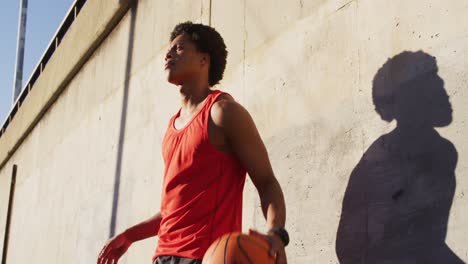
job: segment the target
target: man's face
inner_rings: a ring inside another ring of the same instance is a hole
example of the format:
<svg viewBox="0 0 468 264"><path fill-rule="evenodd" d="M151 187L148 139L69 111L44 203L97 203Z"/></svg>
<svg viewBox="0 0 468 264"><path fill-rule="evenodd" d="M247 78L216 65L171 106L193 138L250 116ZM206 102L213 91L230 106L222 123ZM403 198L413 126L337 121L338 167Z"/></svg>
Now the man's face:
<svg viewBox="0 0 468 264"><path fill-rule="evenodd" d="M198 51L194 43L188 38L186 34L180 34L171 43L165 58L165 70L167 73L167 81L176 85L180 85L189 80L192 79L198 75L203 74L203 68L207 66L207 54Z"/></svg>

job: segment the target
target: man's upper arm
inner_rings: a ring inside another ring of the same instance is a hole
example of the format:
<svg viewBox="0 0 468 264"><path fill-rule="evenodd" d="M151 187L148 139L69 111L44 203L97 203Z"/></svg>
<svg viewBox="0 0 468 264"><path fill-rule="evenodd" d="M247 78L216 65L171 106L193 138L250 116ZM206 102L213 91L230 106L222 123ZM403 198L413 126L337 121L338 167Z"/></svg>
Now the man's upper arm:
<svg viewBox="0 0 468 264"><path fill-rule="evenodd" d="M216 125L222 128L228 142L234 153L246 169L253 182L257 189L261 189L269 183L274 178L273 173L266 149L252 118L246 109L233 100L228 99L217 102L214 106L212 113L213 120Z"/></svg>

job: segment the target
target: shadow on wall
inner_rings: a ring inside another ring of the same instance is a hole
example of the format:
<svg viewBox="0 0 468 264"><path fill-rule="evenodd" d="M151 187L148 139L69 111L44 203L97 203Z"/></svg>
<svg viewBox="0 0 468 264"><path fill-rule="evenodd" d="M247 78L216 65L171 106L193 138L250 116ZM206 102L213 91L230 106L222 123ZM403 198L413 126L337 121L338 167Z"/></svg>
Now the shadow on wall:
<svg viewBox="0 0 468 264"><path fill-rule="evenodd" d="M444 82L439 76L435 57L421 51L401 53L390 59L379 69L373 80L373 101L377 112L383 120L389 122L395 119L398 123L394 130L380 137L370 146L352 172L343 200L341 217L337 233L336 252L341 264L360 263L401 263L465 263L454 254L445 242L448 220L456 186L455 171L457 160L457 151L452 143L438 134L434 127L448 126L452 120L452 111L448 96L444 88Z"/></svg>
<svg viewBox="0 0 468 264"><path fill-rule="evenodd" d="M138 0L131 3L130 12L130 20L128 44L127 53L124 82L123 87L122 107L121 114L117 153L117 158L115 170L114 186L109 233L109 239L115 236L119 202L120 186L124 148L124 143L126 127L127 113L129 92L130 80L130 76L132 69L132 61L133 57L134 41L136 19L138 4Z"/></svg>

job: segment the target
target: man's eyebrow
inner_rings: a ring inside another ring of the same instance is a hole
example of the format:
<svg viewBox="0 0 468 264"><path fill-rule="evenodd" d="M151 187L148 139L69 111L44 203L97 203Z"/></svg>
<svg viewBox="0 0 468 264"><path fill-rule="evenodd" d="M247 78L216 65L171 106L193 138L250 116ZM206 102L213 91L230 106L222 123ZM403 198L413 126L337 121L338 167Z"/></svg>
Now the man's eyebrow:
<svg viewBox="0 0 468 264"><path fill-rule="evenodd" d="M170 48L172 48L178 45L182 45L185 43L182 41L178 42L175 42L170 44L169 47Z"/></svg>

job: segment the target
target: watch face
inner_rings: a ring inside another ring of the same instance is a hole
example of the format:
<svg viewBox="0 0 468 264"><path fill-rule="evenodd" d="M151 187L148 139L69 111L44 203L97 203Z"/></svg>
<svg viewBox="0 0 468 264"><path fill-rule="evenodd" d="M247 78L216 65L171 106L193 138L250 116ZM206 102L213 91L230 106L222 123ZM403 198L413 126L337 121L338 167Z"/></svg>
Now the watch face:
<svg viewBox="0 0 468 264"><path fill-rule="evenodd" d="M289 237L288 233L285 229L281 227L276 227L278 228L273 228L271 231L277 235L281 239L285 246L287 246L289 243Z"/></svg>

